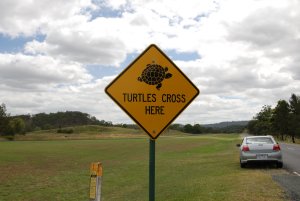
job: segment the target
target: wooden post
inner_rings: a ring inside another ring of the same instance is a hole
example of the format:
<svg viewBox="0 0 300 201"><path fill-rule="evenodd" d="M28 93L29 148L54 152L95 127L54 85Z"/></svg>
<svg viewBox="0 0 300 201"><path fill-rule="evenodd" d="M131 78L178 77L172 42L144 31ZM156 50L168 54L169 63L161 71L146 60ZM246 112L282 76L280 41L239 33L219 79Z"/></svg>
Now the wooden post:
<svg viewBox="0 0 300 201"><path fill-rule="evenodd" d="M91 163L90 168L90 187L89 200L92 201L101 201L101 194L102 176L102 164L99 162L94 162L96 163Z"/></svg>

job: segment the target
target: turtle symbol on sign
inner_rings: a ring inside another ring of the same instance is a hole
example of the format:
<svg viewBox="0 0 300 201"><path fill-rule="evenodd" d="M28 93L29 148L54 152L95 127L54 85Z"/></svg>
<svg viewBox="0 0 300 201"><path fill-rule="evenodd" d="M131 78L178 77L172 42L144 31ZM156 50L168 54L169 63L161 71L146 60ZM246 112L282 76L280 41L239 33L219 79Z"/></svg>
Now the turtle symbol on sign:
<svg viewBox="0 0 300 201"><path fill-rule="evenodd" d="M161 83L164 79L168 79L172 77L172 75L171 73L167 73L168 69L168 67L163 68L163 67L157 64L147 64L147 66L143 71L141 76L139 78L138 76L138 81L143 82L144 82L149 85L156 85L156 89L158 90L162 87L162 83Z"/></svg>

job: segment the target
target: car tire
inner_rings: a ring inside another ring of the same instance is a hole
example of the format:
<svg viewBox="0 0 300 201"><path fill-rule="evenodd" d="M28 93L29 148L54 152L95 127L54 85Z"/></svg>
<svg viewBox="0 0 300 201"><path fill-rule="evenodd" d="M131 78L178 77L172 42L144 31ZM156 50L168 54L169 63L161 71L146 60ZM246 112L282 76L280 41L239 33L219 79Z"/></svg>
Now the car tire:
<svg viewBox="0 0 300 201"><path fill-rule="evenodd" d="M244 163L240 162L240 166L241 168L245 168L246 167L246 163Z"/></svg>
<svg viewBox="0 0 300 201"><path fill-rule="evenodd" d="M277 162L277 168L282 168L283 167L283 163L281 162Z"/></svg>

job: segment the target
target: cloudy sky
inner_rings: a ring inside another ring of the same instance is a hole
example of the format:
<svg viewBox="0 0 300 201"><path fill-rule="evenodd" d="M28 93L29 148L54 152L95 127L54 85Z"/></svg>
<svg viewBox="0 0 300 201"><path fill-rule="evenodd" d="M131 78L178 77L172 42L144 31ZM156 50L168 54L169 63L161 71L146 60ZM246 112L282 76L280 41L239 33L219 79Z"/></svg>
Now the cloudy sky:
<svg viewBox="0 0 300 201"><path fill-rule="evenodd" d="M249 120L265 105L275 106L278 100L283 99L288 100L292 93L300 94L300 0L191 0L185 1L177 0L28 0L0 0L0 103L5 103L10 114L35 114L40 112L75 111L86 112L100 119L110 120L116 123L133 123L130 119L104 92L104 88L145 49L151 44L157 44L195 84L202 92L189 107L176 119L176 123L214 123L222 121Z"/></svg>

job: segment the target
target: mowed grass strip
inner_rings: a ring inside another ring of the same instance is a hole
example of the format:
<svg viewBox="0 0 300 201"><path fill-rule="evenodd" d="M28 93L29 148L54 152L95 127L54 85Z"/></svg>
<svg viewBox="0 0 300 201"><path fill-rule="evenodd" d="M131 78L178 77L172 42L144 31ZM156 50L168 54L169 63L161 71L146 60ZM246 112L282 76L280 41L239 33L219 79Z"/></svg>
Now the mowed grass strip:
<svg viewBox="0 0 300 201"><path fill-rule="evenodd" d="M95 125L88 125L84 126L78 126L61 128L64 130L72 130L74 133L58 133L58 129L43 130L30 132L25 135L15 135L14 138L15 141L33 141L37 140L41 141L46 140L44 141L57 140L87 140L94 139L92 140L107 138L127 138L146 137L142 134L140 129L136 129L116 127L111 127ZM175 131L172 131L172 135L175 132ZM0 139L1 142L1 136Z"/></svg>
<svg viewBox="0 0 300 201"><path fill-rule="evenodd" d="M66 141L34 141L0 142L0 201L33 201L40 200L79 201L88 200L89 184L89 163L100 161L103 165L103 178L102 197L104 201L139 201L148 200L148 186L149 142L147 138L123 139L80 140ZM240 140L238 135L202 135L182 137L161 136L156 142L156 201L181 201L216 200L275 201L284 200L283 190L272 180L271 175L279 173L284 170L258 168L240 169L238 159L238 151L235 146Z"/></svg>

